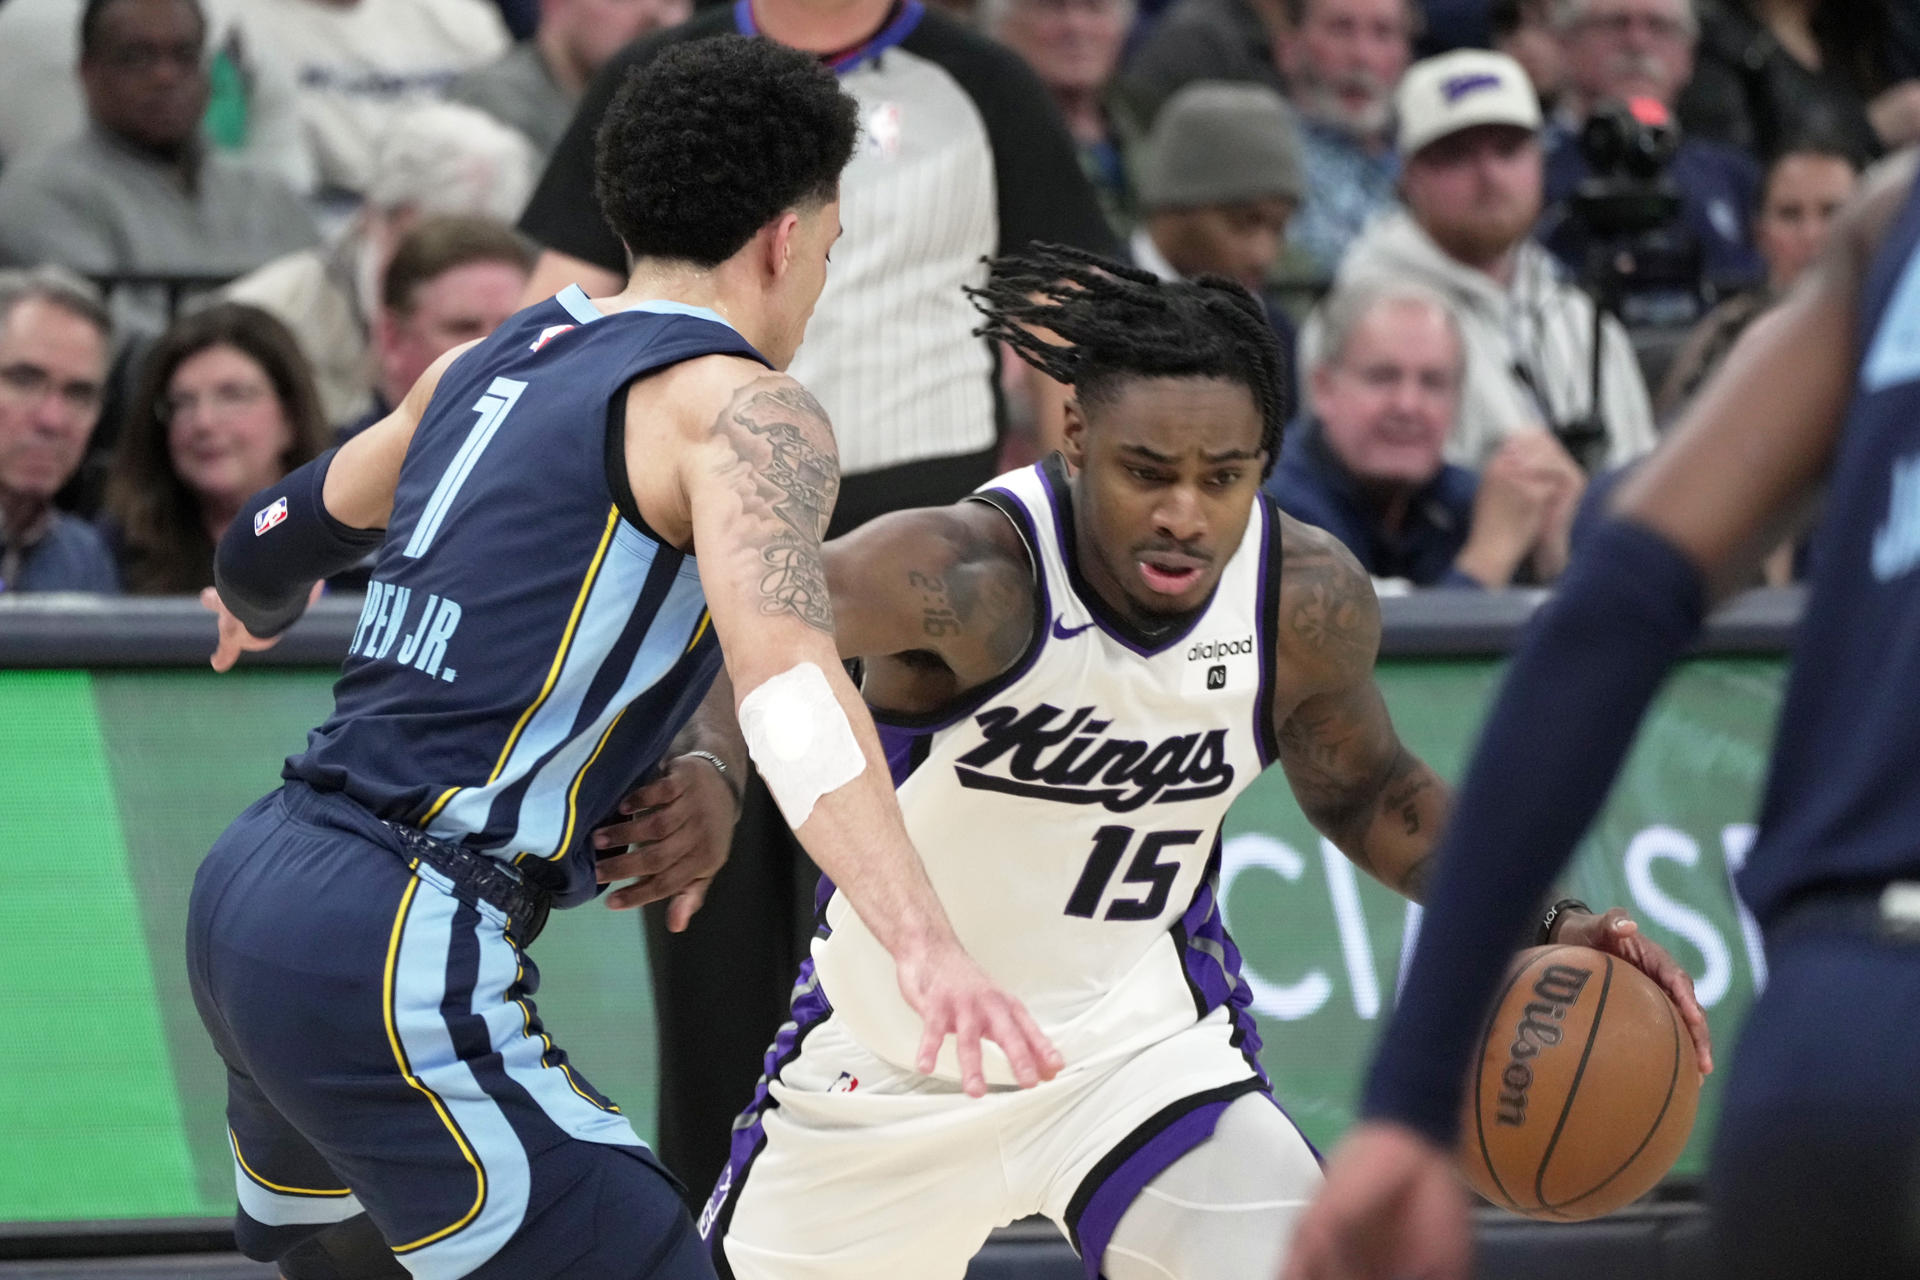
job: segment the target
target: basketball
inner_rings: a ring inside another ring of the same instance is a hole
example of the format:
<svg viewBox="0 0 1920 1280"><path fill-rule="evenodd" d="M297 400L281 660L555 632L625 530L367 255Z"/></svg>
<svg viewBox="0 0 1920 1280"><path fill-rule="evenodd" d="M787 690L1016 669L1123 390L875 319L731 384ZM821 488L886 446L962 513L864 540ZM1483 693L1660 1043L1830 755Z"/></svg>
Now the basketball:
<svg viewBox="0 0 1920 1280"><path fill-rule="evenodd" d="M1530 1218L1574 1222L1610 1213L1646 1193L1666 1174L1686 1144L1694 1122L1701 1080L1690 1035L1668 997L1653 980L1626 961L1584 946L1532 947L1515 957L1483 1034L1467 1088L1459 1156L1468 1182L1486 1200Z"/></svg>

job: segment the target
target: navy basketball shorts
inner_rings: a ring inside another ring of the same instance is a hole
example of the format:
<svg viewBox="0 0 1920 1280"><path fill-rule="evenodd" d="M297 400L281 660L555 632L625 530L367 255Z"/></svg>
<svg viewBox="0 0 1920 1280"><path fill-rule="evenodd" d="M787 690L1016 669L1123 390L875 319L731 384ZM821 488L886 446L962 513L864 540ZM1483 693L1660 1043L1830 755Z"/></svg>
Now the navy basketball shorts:
<svg viewBox="0 0 1920 1280"><path fill-rule="evenodd" d="M1920 1275L1920 1031L1920 945L1826 928L1768 934L1769 982L1745 1021L1725 1090L1709 1177L1709 1198L1721 1274L1732 1280L1907 1280Z"/></svg>
<svg viewBox="0 0 1920 1280"><path fill-rule="evenodd" d="M657 1277L661 1280L710 1280L713 1273L671 1178L658 1167L626 1118L577 1072L543 1029L532 1002L538 974L493 907L462 902L440 887L431 868L414 875L385 826L353 801L291 782L242 813L216 843L197 873L189 910L188 964L196 1005L228 1072L228 1119L238 1201L237 1238L249 1257L277 1259L329 1226L366 1214L406 1271L419 1278Z"/></svg>

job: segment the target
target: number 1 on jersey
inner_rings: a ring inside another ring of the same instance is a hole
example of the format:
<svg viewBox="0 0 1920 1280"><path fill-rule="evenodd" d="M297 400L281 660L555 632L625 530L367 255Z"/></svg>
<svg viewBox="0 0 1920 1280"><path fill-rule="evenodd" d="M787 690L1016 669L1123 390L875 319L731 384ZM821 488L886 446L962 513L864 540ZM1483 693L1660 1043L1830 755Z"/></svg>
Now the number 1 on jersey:
<svg viewBox="0 0 1920 1280"><path fill-rule="evenodd" d="M1177 860L1162 862L1158 856L1166 847L1195 844L1202 833L1198 830L1148 831L1127 870L1122 882L1150 886L1146 897L1137 899L1122 898L1112 901L1103 918L1115 921L1155 920L1164 909L1181 866ZM1129 826L1109 825L1096 830L1093 849L1066 907L1065 914L1092 920L1111 880L1136 831Z"/></svg>

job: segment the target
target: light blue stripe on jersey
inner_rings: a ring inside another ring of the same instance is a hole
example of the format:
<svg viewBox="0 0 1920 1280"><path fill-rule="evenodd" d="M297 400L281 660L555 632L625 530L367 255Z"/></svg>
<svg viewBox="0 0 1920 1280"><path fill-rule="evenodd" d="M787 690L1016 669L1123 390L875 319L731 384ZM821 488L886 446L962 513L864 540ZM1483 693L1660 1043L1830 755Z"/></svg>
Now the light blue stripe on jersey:
<svg viewBox="0 0 1920 1280"><path fill-rule="evenodd" d="M734 330L730 322L716 312L708 308L665 300L649 300L622 309L659 314L679 315L708 320ZM577 284L566 286L554 299L578 321L588 323L604 318L604 314L594 306Z"/></svg>
<svg viewBox="0 0 1920 1280"><path fill-rule="evenodd" d="M695 563L690 559L683 561L668 592L660 604L620 686L587 727L568 740L540 766L519 806L518 826L505 847L512 852L527 851L551 858L564 852L574 783L596 752L616 718L672 668L684 652L706 605ZM615 534L614 551L618 551L623 539L644 540L624 523ZM585 820L596 821L604 815L591 814Z"/></svg>
<svg viewBox="0 0 1920 1280"><path fill-rule="evenodd" d="M548 1040L528 1034L528 1015L519 1002L506 999L509 989L520 977L519 955L497 930L482 926L474 1004L486 1024L490 1044L499 1055L507 1075L521 1086L554 1124L576 1139L604 1144L637 1147L644 1145L625 1116L598 1106L575 1089L564 1067L544 1065Z"/></svg>
<svg viewBox="0 0 1920 1280"><path fill-rule="evenodd" d="M484 1198L472 1220L445 1237L399 1255L402 1264L419 1280L464 1277L492 1257L521 1226L529 1200L530 1172L526 1151L506 1116L455 1052L442 1010L454 918L460 903L431 888L414 893L403 924L393 982L393 1024L413 1078L439 1098L481 1167L484 1184L475 1191ZM481 950L508 949L488 926L482 930ZM477 993L466 1012L482 1013Z"/></svg>
<svg viewBox="0 0 1920 1280"><path fill-rule="evenodd" d="M579 717L587 693L606 660L607 654L631 619L658 550L657 544L624 522L619 525L593 585L555 685L523 731L493 782L457 793L426 827L436 837L452 840L486 829L495 799L534 770L550 754L567 742ZM547 845L523 845L519 831L505 850L510 855L525 851L552 852L551 842L559 838L561 823L552 823ZM581 735L590 753L598 734ZM515 826L529 825L525 803ZM565 784L560 789L560 810L564 816ZM575 766L587 757L580 753Z"/></svg>

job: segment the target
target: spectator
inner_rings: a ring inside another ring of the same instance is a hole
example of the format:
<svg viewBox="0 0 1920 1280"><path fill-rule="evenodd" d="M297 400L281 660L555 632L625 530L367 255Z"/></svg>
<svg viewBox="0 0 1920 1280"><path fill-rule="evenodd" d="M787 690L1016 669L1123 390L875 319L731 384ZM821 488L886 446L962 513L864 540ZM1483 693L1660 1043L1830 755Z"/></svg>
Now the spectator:
<svg viewBox="0 0 1920 1280"><path fill-rule="evenodd" d="M488 0L247 0L235 18L252 70L274 68L298 85L297 108L316 161L320 191L332 226L351 214L376 181L378 145L400 114L424 101L437 99L459 75L500 57L510 43L498 9Z"/></svg>
<svg viewBox="0 0 1920 1280"><path fill-rule="evenodd" d="M196 0L106 0L87 6L80 30L80 73L91 123L80 135L14 164L0 174L0 265L52 261L93 276L156 274L217 277L239 275L276 256L314 243L317 234L302 204L280 180L208 151L199 132L210 89L205 57L207 28ZM133 318L157 329L166 319L160 298L131 303Z"/></svg>
<svg viewBox="0 0 1920 1280"><path fill-rule="evenodd" d="M249 496L320 453L326 444L325 428L310 374L291 333L270 314L243 304L218 303L176 321L149 351L114 457L102 525L130 594L191 594L213 584L213 557L216 541Z"/></svg>
<svg viewBox="0 0 1920 1280"><path fill-rule="evenodd" d="M630 70L674 42L739 30L825 56L860 105L864 140L842 177L840 215L845 232L791 373L820 400L834 424L844 474L829 532L838 534L888 510L953 501L995 474L999 449L993 390L994 352L972 333L976 317L960 287L983 279L982 257L1049 240L1114 254L1119 249L1078 166L1071 138L1044 86L1016 55L916 0L853 0L828 6L809 0L755 0L698 12L688 23L637 42L602 68L522 219L522 228L544 247L528 294L543 298L576 281L590 294L616 291L625 282L626 252L600 215L592 190L593 138L614 90ZM659 1150L699 1202L725 1164L730 1120L753 1088L765 1048L785 1019L792 978L811 940L814 873L757 780L748 789L731 860L688 930L668 939L659 912L647 917L662 1043ZM711 1014L722 1004L732 1015L721 1024Z"/></svg>
<svg viewBox="0 0 1920 1280"><path fill-rule="evenodd" d="M1467 370L1458 425L1447 445L1448 459L1470 466L1489 461L1507 435L1543 425L1579 443L1582 465L1625 461L1650 449L1656 437L1646 387L1624 331L1610 317L1603 326L1600 422L1591 423L1595 409L1591 386L1594 310L1590 299L1562 279L1550 255L1529 237L1543 200L1538 102L1520 66L1504 54L1463 50L1418 63L1408 72L1399 94L1399 146L1404 159L1401 187L1407 210L1375 219L1340 266L1339 286L1380 278L1424 282L1449 300L1467 343ZM1302 361L1312 364L1318 345L1313 321L1302 333Z"/></svg>
<svg viewBox="0 0 1920 1280"><path fill-rule="evenodd" d="M1202 79L1260 83L1282 92L1287 87L1281 69L1281 43L1288 30L1287 6L1293 0L1175 0L1125 60L1118 90L1137 119L1150 123L1169 96L1186 84Z"/></svg>
<svg viewBox="0 0 1920 1280"><path fill-rule="evenodd" d="M1761 205L1754 224L1754 237L1766 266L1765 284L1726 300L1701 320L1680 350L1655 402L1662 421L1671 420L1708 379L1746 328L1786 292L1823 246L1832 220L1859 184L1859 167L1847 148L1836 142L1809 140L1788 145L1768 168Z"/></svg>
<svg viewBox="0 0 1920 1280"><path fill-rule="evenodd" d="M1393 207L1399 163L1393 144L1393 94L1410 61L1414 29L1419 15L1412 0L1288 0L1293 29L1279 43L1291 100L1299 114L1307 180L1305 200L1291 234L1321 278L1332 275L1345 251L1372 217Z"/></svg>
<svg viewBox="0 0 1920 1280"><path fill-rule="evenodd" d="M378 420L396 406L435 359L459 344L485 337L517 309L534 261L531 247L503 222L478 216L442 215L423 218L402 237L385 272L381 292L381 307L373 327L373 344L379 371L374 405L367 415L341 433L349 436Z"/></svg>
<svg viewBox="0 0 1920 1280"><path fill-rule="evenodd" d="M1534 429L1513 434L1500 445L1481 475L1444 461L1444 448L1457 416L1467 349L1446 299L1422 285L1384 282L1340 291L1325 306L1325 347L1309 378L1310 412L1289 429L1268 490L1288 514L1335 534L1375 578L1426 586L1503 588L1516 581L1551 583L1567 564L1569 532L1586 481L1578 466L1552 435Z"/></svg>
<svg viewBox="0 0 1920 1280"><path fill-rule="evenodd" d="M0 162L10 162L80 132L86 123L85 104L75 66L79 57L79 26L85 0L7 0L0 4ZM294 87L282 77L234 76L225 81L242 115L237 128L207 131L209 141L255 168L276 174L296 193L310 192L314 177L312 160L294 112ZM233 67L230 49L238 40L230 15L245 0L205 0L213 60L212 74L217 84Z"/></svg>
<svg viewBox="0 0 1920 1280"><path fill-rule="evenodd" d="M1543 115L1552 115L1565 81L1564 55L1559 37L1550 20L1549 7L1555 0L1494 0L1490 7L1493 48L1514 58L1525 70L1541 103Z"/></svg>
<svg viewBox="0 0 1920 1280"><path fill-rule="evenodd" d="M1138 127L1113 90L1113 81L1124 41L1135 17L1134 0L985 0L983 15L988 32L1023 58L1052 95L1075 142L1082 170L1096 193L1117 237L1130 235L1138 216L1127 159L1137 138Z"/></svg>
<svg viewBox="0 0 1920 1280"><path fill-rule="evenodd" d="M1586 271L1592 237L1573 211L1572 198L1590 173L1579 142L1579 131L1599 104L1648 97L1672 110L1692 74L1697 27L1692 0L1557 0L1555 27L1564 48L1568 78L1559 113L1546 132L1546 212L1539 238L1574 272ZM1621 310L1631 323L1686 324L1701 314L1702 280L1737 289L1757 281L1765 269L1749 238L1760 185L1760 169L1749 155L1724 143L1683 135L1668 172L1683 202L1677 224L1638 238L1621 284L1625 298Z"/></svg>
<svg viewBox="0 0 1920 1280"><path fill-rule="evenodd" d="M0 271L0 591L67 591L118 592L119 583L110 553L89 525L53 507L54 498L79 468L100 413L111 336L108 314L95 288L60 268L45 267L30 271Z"/></svg>
<svg viewBox="0 0 1920 1280"><path fill-rule="evenodd" d="M1789 139L1809 131L1837 138L1861 161L1920 140L1920 11L1908 0L1722 0L1705 10L1696 75L1681 103L1681 123L1690 133L1726 142L1767 160Z"/></svg>
<svg viewBox="0 0 1920 1280"><path fill-rule="evenodd" d="M447 98L481 109L527 136L543 164L563 134L593 73L624 45L645 33L685 21L692 11L691 0L541 0L540 19L534 38L517 43L495 61L458 77L448 89Z"/></svg>
<svg viewBox="0 0 1920 1280"><path fill-rule="evenodd" d="M433 213L482 215L506 221L518 215L532 181L532 150L524 136L474 108L452 103L423 103L397 115L378 148L374 179L364 206L333 244L278 259L230 286L224 296L271 311L295 333L315 375L327 421L340 428L363 419L372 406L378 375L371 344L382 279L397 243L418 218Z"/></svg>
<svg viewBox="0 0 1920 1280"><path fill-rule="evenodd" d="M1277 94L1263 85L1199 82L1179 90L1165 105L1143 145L1138 170L1144 222L1131 239L1134 262L1167 280L1214 274L1234 279L1259 298L1285 246L1289 224L1304 193L1301 147L1293 113ZM1265 306L1287 352L1292 353L1294 326L1269 300Z"/></svg>

